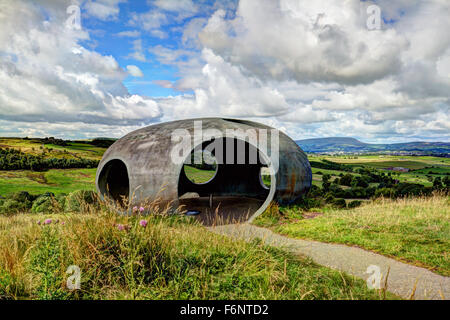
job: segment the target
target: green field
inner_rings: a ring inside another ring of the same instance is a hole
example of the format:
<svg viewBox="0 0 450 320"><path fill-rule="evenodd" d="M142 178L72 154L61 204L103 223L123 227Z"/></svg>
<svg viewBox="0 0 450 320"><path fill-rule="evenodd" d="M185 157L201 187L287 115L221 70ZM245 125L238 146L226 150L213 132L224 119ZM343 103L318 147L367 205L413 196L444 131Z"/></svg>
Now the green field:
<svg viewBox="0 0 450 320"><path fill-rule="evenodd" d="M211 170L202 170L185 164L184 169L185 173L189 180L197 184L207 183L209 181L214 177L216 172Z"/></svg>
<svg viewBox="0 0 450 320"><path fill-rule="evenodd" d="M45 158L61 158L74 159L83 158L87 159L100 160L106 149L93 146L93 145L83 143L69 142L67 146L61 146L49 144L42 144L39 140L33 139L28 140L16 138L0 138L0 148L7 148L16 149L29 154L36 155L41 155Z"/></svg>
<svg viewBox="0 0 450 320"><path fill-rule="evenodd" d="M325 156L309 155L310 160L325 159L338 163L349 164L356 166L367 166L380 169L390 167L402 167L412 169L420 169L433 166L442 167L450 167L450 158L446 158L419 156L399 156L377 155L368 155L346 156Z"/></svg>
<svg viewBox="0 0 450 320"><path fill-rule="evenodd" d="M320 162L325 159L333 162L352 166L354 170L358 168L372 168L385 173L390 173L396 177L400 182L404 182L421 184L428 187L433 185L433 179L437 177L443 178L450 174L450 158L429 157L423 156L419 157L409 156L386 156L372 155L342 156L322 156L309 154L308 157L310 161L316 161ZM326 174L330 174L332 177L331 181L341 174L346 174L346 171L331 170L312 168L313 176L313 184L320 187L322 185L321 180L321 176L316 174L319 172ZM397 172L385 170L392 167L400 167L410 169L410 172ZM359 176L358 173L353 172L352 175Z"/></svg>
<svg viewBox="0 0 450 320"><path fill-rule="evenodd" d="M56 194L66 194L78 190L95 190L95 181L96 169L71 169L69 170L55 169L44 172L22 171L0 171L0 196L7 196L19 191L26 191L34 195L50 192Z"/></svg>

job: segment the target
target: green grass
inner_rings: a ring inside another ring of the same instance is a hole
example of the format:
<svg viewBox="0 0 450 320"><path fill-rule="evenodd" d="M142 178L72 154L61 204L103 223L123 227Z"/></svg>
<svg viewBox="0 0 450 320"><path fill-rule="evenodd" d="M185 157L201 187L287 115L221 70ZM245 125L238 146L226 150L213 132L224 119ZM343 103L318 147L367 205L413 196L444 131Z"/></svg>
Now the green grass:
<svg viewBox="0 0 450 320"><path fill-rule="evenodd" d="M52 192L57 195L63 193L67 194L74 191L81 190L95 190L95 181L96 169L53 169L46 172L20 171L0 171L0 196L7 196L18 191L27 191L32 194L42 194L48 192Z"/></svg>
<svg viewBox="0 0 450 320"><path fill-rule="evenodd" d="M326 209L322 210L324 214L314 219L304 219L302 210L285 210L286 217L266 213L256 221L257 225L268 227L281 234L296 238L308 239L326 242L354 245L376 252L425 267L444 275L450 275L450 201L448 197L440 196L436 196L429 198L402 199L394 201L388 200L381 200L363 205L362 207L350 210Z"/></svg>
<svg viewBox="0 0 450 320"><path fill-rule="evenodd" d="M338 163L352 165L354 170L358 168L371 168L386 173L392 172L394 178L402 182L421 184L427 187L433 186L433 182L426 175L433 177L431 178L439 177L443 178L450 173L450 160L446 158L428 157L398 156L384 156L374 155L352 156L327 156L309 155L310 161L321 161L325 159ZM321 176L316 174L319 172L332 175L332 179L342 174L348 174L344 171L330 170L316 168L312 168L313 176L313 184L319 187L322 187ZM390 167L404 167L414 170L407 173L394 172L383 170ZM352 175L357 176L361 175L353 172ZM430 171L437 174L429 174Z"/></svg>
<svg viewBox="0 0 450 320"><path fill-rule="evenodd" d="M185 164L184 169L187 177L193 182L199 184L205 183L209 181L214 177L215 173L215 171L209 170L202 170Z"/></svg>
<svg viewBox="0 0 450 320"><path fill-rule="evenodd" d="M94 215L62 215L46 216L18 215L8 218L0 217L0 296L12 299L184 299L192 300L215 299L382 299L384 293L369 290L365 282L330 269L316 265L310 261L264 245L260 242L246 243L214 234L204 228L183 218L147 217L149 224L145 229L138 224L141 217L127 217L101 212ZM81 291L71 293L64 289L66 268L71 265L78 265L82 271ZM35 222L49 217L65 221L64 225L39 226ZM117 224L129 226L128 231L119 231ZM388 293L386 299L397 298Z"/></svg>
<svg viewBox="0 0 450 320"><path fill-rule="evenodd" d="M0 138L0 148L9 148L16 149L29 154L36 155L41 155L45 158L57 158L76 159L81 158L97 160L101 159L106 149L83 143L73 143L75 142L68 143L68 146L61 146L49 144L43 144L38 140L31 139L27 140L18 138Z"/></svg>
<svg viewBox="0 0 450 320"><path fill-rule="evenodd" d="M420 162L428 166L439 165L450 165L450 159L448 158L437 157L427 156L409 156L379 155L353 155L333 156L311 155L307 155L312 159L326 159L335 162L353 164L351 163L384 162L390 162L392 161L396 163L400 162L411 161L416 162Z"/></svg>
<svg viewBox="0 0 450 320"><path fill-rule="evenodd" d="M100 160L106 150L107 149L97 147L92 145L80 143L70 143L65 147L54 145L45 145L46 148L50 148L58 151L62 151L67 150L71 154L81 158L91 159L95 159Z"/></svg>

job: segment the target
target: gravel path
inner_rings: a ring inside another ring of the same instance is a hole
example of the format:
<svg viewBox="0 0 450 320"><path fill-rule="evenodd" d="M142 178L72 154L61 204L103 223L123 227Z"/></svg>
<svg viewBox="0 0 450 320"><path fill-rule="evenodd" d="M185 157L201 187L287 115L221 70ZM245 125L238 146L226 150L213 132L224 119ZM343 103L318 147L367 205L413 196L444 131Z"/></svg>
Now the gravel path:
<svg viewBox="0 0 450 320"><path fill-rule="evenodd" d="M369 266L378 266L381 272L383 278L381 283L384 287L386 272L389 270L387 285L387 290L395 294L404 298L410 298L415 286L417 287L413 298L418 299L450 299L450 278L436 274L426 269L403 263L387 257L364 250L359 248L336 244L332 244L288 238L274 233L268 229L262 228L247 224L229 225L209 228L212 232L248 241L258 237L263 240L265 244L283 248L293 253L309 257L318 264L339 270L362 279L367 280L371 275L366 272Z"/></svg>

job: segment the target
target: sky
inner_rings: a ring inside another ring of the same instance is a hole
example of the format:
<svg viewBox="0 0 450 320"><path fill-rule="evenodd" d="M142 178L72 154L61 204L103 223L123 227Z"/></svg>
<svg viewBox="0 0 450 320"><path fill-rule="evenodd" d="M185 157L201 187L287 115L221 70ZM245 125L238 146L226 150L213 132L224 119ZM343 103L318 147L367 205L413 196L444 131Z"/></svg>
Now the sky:
<svg viewBox="0 0 450 320"><path fill-rule="evenodd" d="M49 136L70 139L80 139L100 137L120 137L136 129L160 122L201 117L219 117L248 119L272 126L285 132L294 139L329 137L355 137L365 142L450 141L450 0L381 0L372 2L355 0L197 0L0 0L0 136L40 137Z"/></svg>

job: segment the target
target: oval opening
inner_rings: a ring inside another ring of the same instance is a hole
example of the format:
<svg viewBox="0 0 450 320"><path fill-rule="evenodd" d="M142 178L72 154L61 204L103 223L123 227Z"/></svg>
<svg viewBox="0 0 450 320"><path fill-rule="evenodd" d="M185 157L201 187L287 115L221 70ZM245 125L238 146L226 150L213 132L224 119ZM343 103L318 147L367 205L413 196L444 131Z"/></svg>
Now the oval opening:
<svg viewBox="0 0 450 320"><path fill-rule="evenodd" d="M124 162L116 159L117 160L112 160L105 164L99 176L98 184L100 192L103 196L112 200L122 206L126 205L128 203L129 193L130 188L129 185L129 180L128 171L126 166Z"/></svg>
<svg viewBox="0 0 450 320"><path fill-rule="evenodd" d="M212 181L217 174L218 168L218 163L216 157L206 150L199 150L201 151L196 151L191 154L191 158L184 164L183 169L186 176L191 182L197 185L207 184Z"/></svg>

